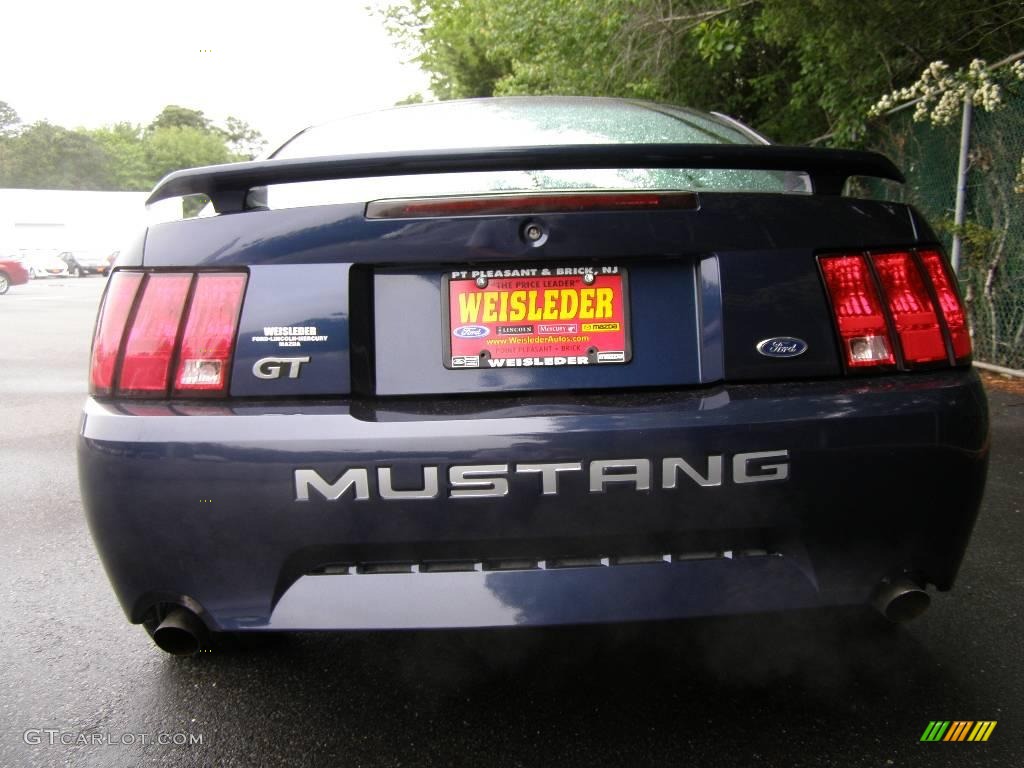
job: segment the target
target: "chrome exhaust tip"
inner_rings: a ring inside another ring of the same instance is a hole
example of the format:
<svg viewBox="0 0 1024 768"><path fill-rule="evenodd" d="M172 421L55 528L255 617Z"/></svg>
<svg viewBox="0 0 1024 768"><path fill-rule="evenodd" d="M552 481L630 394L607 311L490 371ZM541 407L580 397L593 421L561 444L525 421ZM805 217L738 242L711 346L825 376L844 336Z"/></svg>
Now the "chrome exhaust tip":
<svg viewBox="0 0 1024 768"><path fill-rule="evenodd" d="M930 598L927 592L918 584L905 576L901 576L894 579L883 581L876 590L871 601L873 606L888 620L895 623L907 622L923 614L929 606Z"/></svg>
<svg viewBox="0 0 1024 768"><path fill-rule="evenodd" d="M166 616L153 633L153 639L156 645L162 650L173 655L184 656L190 656L196 653L207 644L208 632L202 621L192 612L184 608L179 607L174 609Z"/></svg>

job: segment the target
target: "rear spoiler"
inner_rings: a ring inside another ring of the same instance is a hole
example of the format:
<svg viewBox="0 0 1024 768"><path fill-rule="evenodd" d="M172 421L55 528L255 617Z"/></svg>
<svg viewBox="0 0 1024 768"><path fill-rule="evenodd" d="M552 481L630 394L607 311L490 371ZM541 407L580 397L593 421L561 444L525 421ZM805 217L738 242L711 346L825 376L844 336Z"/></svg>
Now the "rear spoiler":
<svg viewBox="0 0 1024 768"><path fill-rule="evenodd" d="M290 159L276 159L210 166L172 172L158 183L146 201L148 205L167 198L198 194L207 195L218 213L243 212L248 191L259 186L338 179L488 171L642 168L728 169L803 172L810 177L815 194L839 195L850 176L866 176L904 182L903 174L885 155L863 151L780 146L684 144L592 144L582 145L413 151Z"/></svg>

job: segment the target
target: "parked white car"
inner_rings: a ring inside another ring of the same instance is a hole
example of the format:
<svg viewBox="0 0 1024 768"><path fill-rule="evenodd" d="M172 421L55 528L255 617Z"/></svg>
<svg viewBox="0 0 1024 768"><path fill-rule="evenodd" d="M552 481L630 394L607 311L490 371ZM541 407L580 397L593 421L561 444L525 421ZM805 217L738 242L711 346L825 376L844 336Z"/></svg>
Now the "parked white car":
<svg viewBox="0 0 1024 768"><path fill-rule="evenodd" d="M67 277L69 273L68 265L55 254L32 254L22 258L22 263L28 270L31 278L60 277Z"/></svg>

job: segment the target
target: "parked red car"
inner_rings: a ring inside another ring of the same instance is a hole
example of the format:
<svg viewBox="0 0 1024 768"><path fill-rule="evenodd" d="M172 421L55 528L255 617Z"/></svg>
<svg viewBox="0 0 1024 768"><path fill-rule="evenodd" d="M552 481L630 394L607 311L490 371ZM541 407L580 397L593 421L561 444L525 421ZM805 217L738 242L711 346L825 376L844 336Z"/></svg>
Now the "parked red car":
<svg viewBox="0 0 1024 768"><path fill-rule="evenodd" d="M0 295L6 294L10 286L23 284L27 282L29 278L28 272L20 262L13 260L6 260L0 259Z"/></svg>

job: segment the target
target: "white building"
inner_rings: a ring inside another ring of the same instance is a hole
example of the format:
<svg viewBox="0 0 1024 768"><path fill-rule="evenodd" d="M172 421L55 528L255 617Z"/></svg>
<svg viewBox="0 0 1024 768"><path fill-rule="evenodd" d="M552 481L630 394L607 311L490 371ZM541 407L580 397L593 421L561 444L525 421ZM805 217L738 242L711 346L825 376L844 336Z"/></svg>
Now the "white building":
<svg viewBox="0 0 1024 768"><path fill-rule="evenodd" d="M73 191L63 190L0 189L0 256L27 256L39 254L55 254L64 251L93 251L108 252L120 249L124 243L134 239L147 224L155 219L181 218L181 199L160 202L148 211L145 206L146 192Z"/></svg>

